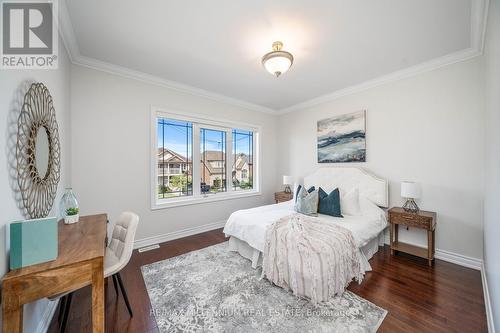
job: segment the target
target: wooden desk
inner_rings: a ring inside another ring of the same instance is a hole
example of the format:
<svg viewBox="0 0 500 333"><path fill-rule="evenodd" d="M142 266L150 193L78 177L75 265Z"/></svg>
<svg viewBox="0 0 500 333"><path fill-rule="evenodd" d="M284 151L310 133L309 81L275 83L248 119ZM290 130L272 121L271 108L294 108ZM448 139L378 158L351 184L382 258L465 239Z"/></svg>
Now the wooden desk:
<svg viewBox="0 0 500 333"><path fill-rule="evenodd" d="M104 260L107 214L80 217L80 222L66 226L63 221L59 221L58 230L58 259L48 262L34 265L10 271L2 278L2 287L3 333L11 333L22 332L23 314L23 305L39 299L78 289L87 285L92 284L92 314L93 332L104 333L104 284L103 265Z"/></svg>

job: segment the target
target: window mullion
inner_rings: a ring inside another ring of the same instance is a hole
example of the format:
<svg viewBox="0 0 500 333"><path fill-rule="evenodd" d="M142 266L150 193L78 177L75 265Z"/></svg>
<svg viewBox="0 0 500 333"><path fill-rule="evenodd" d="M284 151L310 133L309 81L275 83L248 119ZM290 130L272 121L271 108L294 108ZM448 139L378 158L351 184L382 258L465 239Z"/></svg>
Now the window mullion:
<svg viewBox="0 0 500 333"><path fill-rule="evenodd" d="M259 144L260 136L259 138L260 133L256 132L253 132L252 139L252 153L251 151L252 157L252 183L253 181L252 188L255 190L260 191L260 183L259 179L260 175L260 155Z"/></svg>
<svg viewBox="0 0 500 333"><path fill-rule="evenodd" d="M192 163L193 171L192 170L193 178L193 197L201 197L201 185L200 176L201 178L200 172L201 168L200 157L201 159L200 152L200 128L199 124L193 123L193 159Z"/></svg>

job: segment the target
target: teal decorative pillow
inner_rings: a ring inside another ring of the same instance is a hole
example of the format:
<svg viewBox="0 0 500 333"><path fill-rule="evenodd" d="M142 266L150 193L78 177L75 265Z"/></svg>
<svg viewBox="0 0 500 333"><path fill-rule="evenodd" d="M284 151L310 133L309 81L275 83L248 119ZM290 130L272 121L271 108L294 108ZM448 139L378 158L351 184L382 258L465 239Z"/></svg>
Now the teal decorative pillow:
<svg viewBox="0 0 500 333"><path fill-rule="evenodd" d="M315 216L317 215L318 207L318 191L314 190L310 193L303 188L301 188L297 196L297 199L295 205L295 211L306 215Z"/></svg>
<svg viewBox="0 0 500 333"><path fill-rule="evenodd" d="M319 200L318 209L318 213L342 218L340 202L340 195L338 187L329 194L328 194L320 187L318 192Z"/></svg>

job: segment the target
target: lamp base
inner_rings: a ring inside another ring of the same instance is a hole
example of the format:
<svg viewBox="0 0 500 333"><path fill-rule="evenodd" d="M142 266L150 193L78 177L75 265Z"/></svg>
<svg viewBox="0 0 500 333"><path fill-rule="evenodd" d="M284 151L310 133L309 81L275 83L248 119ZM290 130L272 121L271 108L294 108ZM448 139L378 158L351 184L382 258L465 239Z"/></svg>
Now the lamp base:
<svg viewBox="0 0 500 333"><path fill-rule="evenodd" d="M405 203L402 208L406 211L409 212L415 213L419 211L420 210L418 206L415 202L413 198L407 198Z"/></svg>
<svg viewBox="0 0 500 333"><path fill-rule="evenodd" d="M292 192L290 186L288 185L286 185L284 191L286 193L291 193Z"/></svg>

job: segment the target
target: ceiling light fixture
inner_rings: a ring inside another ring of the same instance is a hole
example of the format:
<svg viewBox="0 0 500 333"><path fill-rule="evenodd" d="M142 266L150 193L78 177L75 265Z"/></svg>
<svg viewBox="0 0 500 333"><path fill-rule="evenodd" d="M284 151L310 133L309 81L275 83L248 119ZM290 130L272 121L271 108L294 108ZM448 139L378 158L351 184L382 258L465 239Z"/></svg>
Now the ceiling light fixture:
<svg viewBox="0 0 500 333"><path fill-rule="evenodd" d="M262 57L262 63L268 72L278 77L282 74L289 70L289 69L293 63L293 58L292 54L286 51L282 51L283 43L279 41L275 41L272 45L273 51L266 54Z"/></svg>

